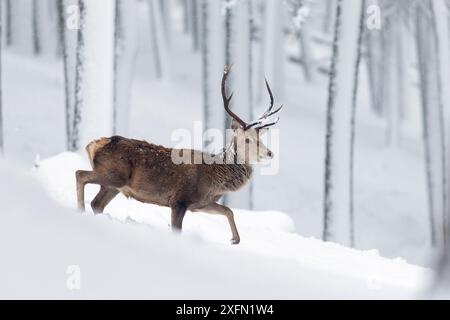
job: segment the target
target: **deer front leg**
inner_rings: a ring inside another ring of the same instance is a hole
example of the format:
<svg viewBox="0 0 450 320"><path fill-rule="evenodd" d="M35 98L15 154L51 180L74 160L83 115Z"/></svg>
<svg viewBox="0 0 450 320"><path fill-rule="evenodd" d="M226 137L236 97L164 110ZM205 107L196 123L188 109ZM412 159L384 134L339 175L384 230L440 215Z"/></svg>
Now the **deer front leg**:
<svg viewBox="0 0 450 320"><path fill-rule="evenodd" d="M182 223L187 209L186 205L178 204L171 208L172 209L171 216L171 223L172 231L177 232L181 231L182 229Z"/></svg>
<svg viewBox="0 0 450 320"><path fill-rule="evenodd" d="M240 238L236 225L234 218L234 214L232 210L229 208L225 206L215 203L213 203L205 207L199 209L194 211L199 211L211 214L222 215L226 216L228 220L230 228L231 228L232 236L231 243L234 244L239 244L240 240Z"/></svg>

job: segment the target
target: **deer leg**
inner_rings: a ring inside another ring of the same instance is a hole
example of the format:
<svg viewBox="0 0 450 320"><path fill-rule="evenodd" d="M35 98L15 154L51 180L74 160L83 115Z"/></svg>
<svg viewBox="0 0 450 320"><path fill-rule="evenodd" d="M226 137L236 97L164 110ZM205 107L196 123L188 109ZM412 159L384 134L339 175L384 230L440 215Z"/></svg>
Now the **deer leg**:
<svg viewBox="0 0 450 320"><path fill-rule="evenodd" d="M216 203L212 203L212 204L206 206L202 208L195 210L196 211L204 212L209 214L222 215L226 216L228 220L230 228L231 228L232 236L231 243L233 244L237 244L240 242L240 238L236 225L234 218L234 214L232 210L229 208L225 206Z"/></svg>
<svg viewBox="0 0 450 320"><path fill-rule="evenodd" d="M96 175L94 171L84 171L78 170L80 171L76 171L77 191L77 201L79 210L84 211L85 211L84 194L84 189L86 184L89 183L95 183L96 179Z"/></svg>
<svg viewBox="0 0 450 320"><path fill-rule="evenodd" d="M108 204L119 192L116 188L104 186L102 185L99 192L96 196L91 203L91 206L94 212L95 213L100 214L98 213L103 213L104 209Z"/></svg>
<svg viewBox="0 0 450 320"><path fill-rule="evenodd" d="M172 230L175 231L181 231L182 229L182 224L187 208L185 205L178 204L171 208L172 209L171 216L171 222Z"/></svg>

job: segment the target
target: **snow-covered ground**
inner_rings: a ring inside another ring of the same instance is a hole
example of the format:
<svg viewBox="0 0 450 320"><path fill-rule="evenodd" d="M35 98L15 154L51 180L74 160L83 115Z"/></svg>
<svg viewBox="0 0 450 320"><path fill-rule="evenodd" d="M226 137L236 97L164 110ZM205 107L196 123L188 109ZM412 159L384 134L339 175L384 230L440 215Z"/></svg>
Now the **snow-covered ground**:
<svg viewBox="0 0 450 320"><path fill-rule="evenodd" d="M406 258L409 262L427 265L430 260L424 166L420 133L417 129L407 130L400 150L385 149L383 124L369 117L366 109L362 108L358 113L355 184L356 232L356 247L360 249L378 249L385 256ZM284 102L286 106L278 127L280 131L279 172L275 176L255 176L254 203L257 210L278 210L288 213L294 222L295 231L303 236L320 238L322 230L323 171L325 124L326 79L319 79L316 84L305 85L300 76L300 69L290 65L288 76L288 94ZM4 58L4 79L6 159L13 161L25 168L31 167L37 154L43 158L57 154L65 149L64 106L61 64L43 60L38 62L7 53ZM138 62L131 103L130 136L169 146L176 144L171 139L172 132L181 127L193 131L193 121L201 120L200 73L191 71L199 66L183 62L192 59L192 53L181 51L179 65L171 83L162 83L151 80L147 75L151 70L144 62L150 59L145 51Z"/></svg>
<svg viewBox="0 0 450 320"><path fill-rule="evenodd" d="M204 298L248 298L255 299L272 298L305 299L320 298L420 298L431 275L430 271L407 263L400 259L385 259L374 251L359 251L301 236L293 232L293 222L287 215L279 212L247 212L236 209L236 221L241 233L242 243L235 247L228 243L229 233L227 223L221 217L190 213L186 216L183 235L173 235L168 228L169 216L167 209L139 203L119 196L107 207L106 214L95 216L91 213L82 214L73 209L75 205L75 185L74 170L89 166L83 155L64 153L40 162L30 173L0 162L0 193L2 197L2 213L0 227L0 238L2 262L0 266L0 298ZM87 201L91 200L96 190L92 185L87 191ZM79 289L73 289L73 276L77 278Z"/></svg>
<svg viewBox="0 0 450 320"><path fill-rule="evenodd" d="M304 83L301 68L293 64L287 64L285 96L281 100L274 91L276 102L285 105L278 127L280 131L279 172L272 176L256 175L254 189L255 212L237 211L236 218L243 242L237 247L228 246L229 232L227 224L222 218L190 213L185 220L185 231L183 237L174 237L169 231L167 209L141 204L118 197L106 208L108 214L103 216L80 215L75 212L74 171L87 166L86 154L59 154L65 149L64 98L62 64L48 57L31 58L5 51L2 65L5 131L5 159L28 173L38 154L43 160L33 174L48 190L45 194L37 186L26 190L19 186L25 177L19 178L3 165L0 182L7 205L1 216L1 247L8 243L2 268L0 287L1 295L77 297L228 297L232 298L285 297L305 298L322 297L416 297L423 285L425 270L403 262L430 266L429 228L422 140L420 128L418 98L413 97L407 114L409 120L399 149L385 148L385 124L369 112L364 65L361 71L362 79L357 114L355 173L355 193L356 247L359 251L320 242L323 224L322 218L327 78L319 74L313 83ZM188 38L180 33L174 33L170 81L153 80L149 35L143 33L132 90L129 137L172 146L171 135L178 128L193 130L193 122L202 119L200 55L191 52ZM72 264L80 265L83 273L83 291L69 293L65 287L66 267ZM267 93L263 92L260 110L267 106ZM88 186L87 200L93 197L96 187ZM17 184L15 188L6 185L5 181ZM139 224L118 223L131 220ZM261 78L261 91L265 89ZM220 104L217 112L223 112Z"/></svg>

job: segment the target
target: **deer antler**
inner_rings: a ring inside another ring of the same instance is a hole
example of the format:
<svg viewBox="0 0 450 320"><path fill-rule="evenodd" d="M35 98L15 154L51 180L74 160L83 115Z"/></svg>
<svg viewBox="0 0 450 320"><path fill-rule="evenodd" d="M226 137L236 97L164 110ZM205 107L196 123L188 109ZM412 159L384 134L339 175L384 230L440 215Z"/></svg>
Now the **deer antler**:
<svg viewBox="0 0 450 320"><path fill-rule="evenodd" d="M270 104L269 108L260 115L257 120L253 121L252 123L248 124L247 129L250 128L261 129L269 127L274 125L279 122L279 117L277 117L274 121L267 123L266 122L270 117L278 113L282 110L283 106L282 104L279 108L273 110L274 102L274 100L272 92L269 84L266 78L265 81L266 87L267 89L269 94L270 100Z"/></svg>
<svg viewBox="0 0 450 320"><path fill-rule="evenodd" d="M231 66L225 66L222 79L222 85L221 85L224 107L228 114L233 118L246 130L247 125L248 124L230 110L229 105L231 100L233 96L233 92L229 97L227 97L226 88L226 83L229 73Z"/></svg>
<svg viewBox="0 0 450 320"><path fill-rule="evenodd" d="M260 129L266 128L275 125L279 120L278 116L274 121L267 123L267 120L272 116L278 113L283 109L283 105L273 111L274 101L273 94L266 78L265 83L268 91L270 99L270 104L269 108L258 117L258 119L250 123L247 123L230 110L229 105L231 100L233 96L233 92L228 98L226 91L226 83L231 66L225 66L222 79L222 98L223 96L224 107L228 114L240 124L245 131L251 128Z"/></svg>

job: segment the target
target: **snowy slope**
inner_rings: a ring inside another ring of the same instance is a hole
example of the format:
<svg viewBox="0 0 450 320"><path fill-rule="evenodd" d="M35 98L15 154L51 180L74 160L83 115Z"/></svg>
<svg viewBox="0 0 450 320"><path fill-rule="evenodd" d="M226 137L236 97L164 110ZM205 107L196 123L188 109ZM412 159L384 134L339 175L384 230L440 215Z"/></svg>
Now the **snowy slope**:
<svg viewBox="0 0 450 320"><path fill-rule="evenodd" d="M378 248L382 255L393 258L400 256L412 263L428 265L430 260L429 227L427 211L425 172L419 120L413 124L411 129L406 127L401 149L391 150L385 147L385 122L370 115L366 86L362 84L357 123L355 166L355 197L356 247L360 249ZM305 236L321 237L323 229L323 193L326 89L328 80L320 75L313 84L303 82L301 69L294 65L287 67L286 98L281 101L275 92L276 103L285 104L281 119L277 127L280 131L279 172L272 176L255 175L254 192L254 202L257 210L278 210L287 213L294 222L296 232ZM61 64L38 59L34 60L17 56L9 52L4 55L4 103L6 158L28 168L37 154L46 157L57 154L65 149L64 109L62 69ZM188 38L177 33L174 43L174 72L172 82L160 82L152 80L151 51L145 33L142 39L144 46L139 54L132 91L129 137L147 140L172 147L176 142L171 140L172 132L181 128L193 132L193 122L202 119L200 85L200 57L189 50ZM259 111L268 106L267 94L264 90ZM419 110L418 99L412 99L411 111ZM256 89L265 90L262 79ZM222 105L217 105L218 112L222 112ZM243 89L235 88L237 94ZM362 67L362 78L366 76Z"/></svg>
<svg viewBox="0 0 450 320"><path fill-rule="evenodd" d="M46 192L27 174L17 172L8 166L0 165L0 193L4 197L0 228L1 255L4 263L0 264L0 297L55 298L263 298L414 298L419 296L431 274L428 270L408 264L400 259L391 260L381 257L374 251L361 251L302 237L294 233L291 219L286 214L275 212L254 212L236 211L236 220L241 233L242 243L236 247L228 244L229 233L227 223L220 217L189 213L185 220L184 235L174 236L168 229L169 216L166 209L142 204L122 197L114 199L103 215L81 214L72 209L75 205L74 170L88 166L84 157L77 154L66 153L40 162L38 168L33 169L32 175L44 185ZM79 266L81 271L81 290L71 291L66 288L66 268L71 265ZM87 201L91 200L95 191L93 187L88 189ZM60 204L55 203L49 195Z"/></svg>

